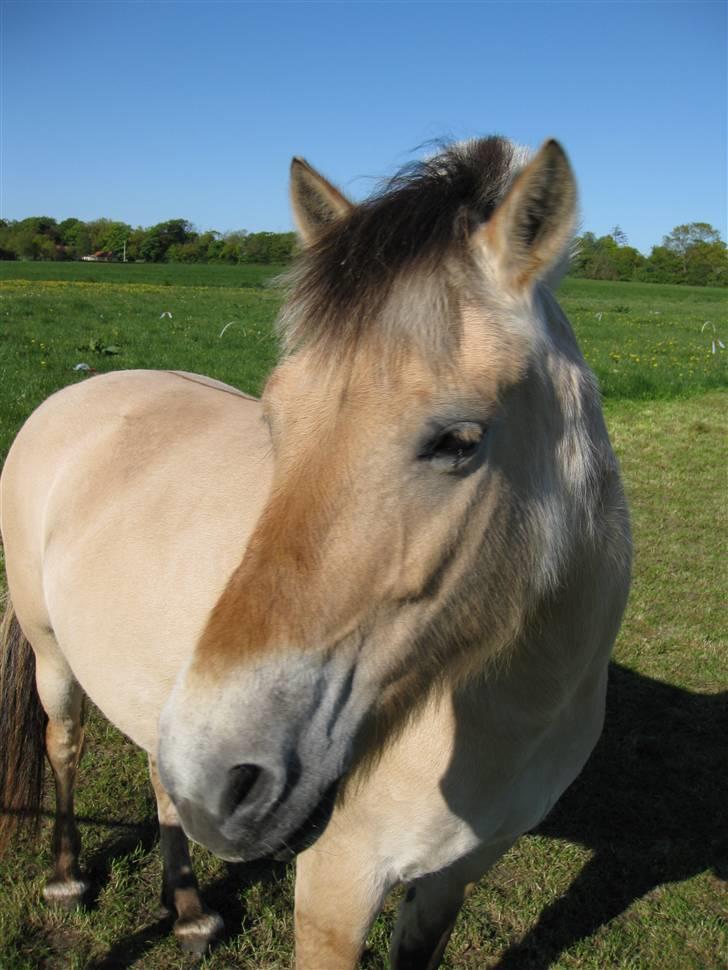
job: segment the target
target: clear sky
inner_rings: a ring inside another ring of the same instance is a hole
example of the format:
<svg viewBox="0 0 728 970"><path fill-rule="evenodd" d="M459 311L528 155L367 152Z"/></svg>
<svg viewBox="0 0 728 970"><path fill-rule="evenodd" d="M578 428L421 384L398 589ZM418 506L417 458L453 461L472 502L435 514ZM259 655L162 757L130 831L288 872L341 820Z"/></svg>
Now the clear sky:
<svg viewBox="0 0 728 970"><path fill-rule="evenodd" d="M287 195L288 162L293 154L303 155L357 199L369 193L376 178L392 173L429 139L499 133L535 147L546 137L557 136L571 157L580 182L583 226L600 234L619 223L632 244L645 251L679 222L710 221L726 236L727 7L724 0L524 2L302 2L203 2L2 0L0 212L5 219L42 215L88 219L104 216L146 226L168 218L186 217L200 229L286 230L291 226Z"/></svg>

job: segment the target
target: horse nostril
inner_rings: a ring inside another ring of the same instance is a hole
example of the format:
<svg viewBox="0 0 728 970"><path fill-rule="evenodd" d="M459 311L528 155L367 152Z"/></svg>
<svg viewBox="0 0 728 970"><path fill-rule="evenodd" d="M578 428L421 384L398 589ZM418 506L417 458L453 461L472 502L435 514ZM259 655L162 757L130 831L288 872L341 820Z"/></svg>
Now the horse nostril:
<svg viewBox="0 0 728 970"><path fill-rule="evenodd" d="M228 787L224 797L223 812L226 817L231 815L246 801L259 778L262 770L257 764L241 764L231 767L229 774L230 778Z"/></svg>

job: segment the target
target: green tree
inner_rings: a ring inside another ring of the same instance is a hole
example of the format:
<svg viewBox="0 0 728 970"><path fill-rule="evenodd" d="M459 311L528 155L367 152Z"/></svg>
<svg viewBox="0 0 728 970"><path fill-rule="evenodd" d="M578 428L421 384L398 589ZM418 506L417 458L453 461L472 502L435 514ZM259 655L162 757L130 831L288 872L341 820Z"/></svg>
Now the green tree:
<svg viewBox="0 0 728 970"><path fill-rule="evenodd" d="M719 239L714 242L696 242L687 249L685 255L685 282L691 285L702 285L723 286L728 285L728 254L725 243Z"/></svg>
<svg viewBox="0 0 728 970"><path fill-rule="evenodd" d="M626 241L626 236L618 226L611 233L598 238L592 232L587 232L577 239L576 251L572 263L572 275L601 280L633 279L635 267L643 257L634 248L620 245L614 234Z"/></svg>
<svg viewBox="0 0 728 970"><path fill-rule="evenodd" d="M591 279L610 280L615 280L619 278L619 272L617 262L618 245L611 235L605 235L595 240L593 255L587 267L587 274Z"/></svg>
<svg viewBox="0 0 728 970"><path fill-rule="evenodd" d="M18 254L13 245L12 239L14 223L8 220L0 220L0 258L5 260L18 258Z"/></svg>
<svg viewBox="0 0 728 970"><path fill-rule="evenodd" d="M573 252L570 268L570 274L579 277L583 277L587 276L588 267L594 254L596 238L593 232L584 232L581 236L577 236L574 241Z"/></svg>
<svg viewBox="0 0 728 970"><path fill-rule="evenodd" d="M74 243L78 232L85 229L85 223L79 219L74 217L70 217L58 224L58 232L60 242L65 245L70 245Z"/></svg>
<svg viewBox="0 0 728 970"><path fill-rule="evenodd" d="M650 255L639 270L638 277L641 281L663 283L679 283L683 281L684 277L681 257L675 251L664 246L654 246L651 251Z"/></svg>
<svg viewBox="0 0 728 970"><path fill-rule="evenodd" d="M218 249L219 238L220 234L214 231L209 231L193 237L187 243L173 243L167 251L167 261L171 262L194 263L205 263L214 261L214 257Z"/></svg>
<svg viewBox="0 0 728 970"><path fill-rule="evenodd" d="M246 261L245 256L245 248L247 244L248 234L244 231L233 232L225 233L221 240L222 244L219 248L218 253L218 260L225 263L234 264Z"/></svg>
<svg viewBox="0 0 728 970"><path fill-rule="evenodd" d="M146 261L155 262L164 261L171 246L175 244L183 244L189 241L195 234L192 225L185 219L173 219L156 225L147 230L145 237L139 248L141 258Z"/></svg>
<svg viewBox="0 0 728 970"><path fill-rule="evenodd" d="M38 216L24 219L15 223L15 229L21 232L30 232L34 235L43 236L50 238L55 242L59 242L59 228L55 219L47 216Z"/></svg>
<svg viewBox="0 0 728 970"><path fill-rule="evenodd" d="M73 259L79 259L83 256L89 254L92 250L91 236L86 224L77 218L68 218L58 225L60 241L64 248L67 257Z"/></svg>
<svg viewBox="0 0 728 970"><path fill-rule="evenodd" d="M11 237L11 247L18 255L22 259L33 260L37 260L41 258L41 244L44 237L34 232L31 227L16 227Z"/></svg>
<svg viewBox="0 0 728 970"><path fill-rule="evenodd" d="M147 234L145 229L141 227L136 227L131 231L127 240L126 254L128 261L142 260L141 250Z"/></svg>
<svg viewBox="0 0 728 970"><path fill-rule="evenodd" d="M613 260L617 273L618 280L629 281L635 279L637 272L644 262L645 258L636 248L625 245L619 245L613 253Z"/></svg>
<svg viewBox="0 0 728 970"><path fill-rule="evenodd" d="M116 256L121 257L124 251L124 246L128 239L132 231L131 226L123 222L108 220L98 220L103 224L99 226L99 234L96 241L98 249L105 251L111 252Z"/></svg>
<svg viewBox="0 0 728 970"><path fill-rule="evenodd" d="M695 222L677 226L667 235L663 237L662 245L666 248L683 255L692 246L698 243L705 243L709 244L721 242L720 232L707 223L701 222Z"/></svg>
<svg viewBox="0 0 728 970"><path fill-rule="evenodd" d="M296 252L297 240L297 235L293 232L287 233L277 233L272 236L270 254L271 262L276 263L286 263L292 260Z"/></svg>
<svg viewBox="0 0 728 970"><path fill-rule="evenodd" d="M206 255L207 262L219 262L224 243L221 233L212 230L200 236L201 244L205 239Z"/></svg>

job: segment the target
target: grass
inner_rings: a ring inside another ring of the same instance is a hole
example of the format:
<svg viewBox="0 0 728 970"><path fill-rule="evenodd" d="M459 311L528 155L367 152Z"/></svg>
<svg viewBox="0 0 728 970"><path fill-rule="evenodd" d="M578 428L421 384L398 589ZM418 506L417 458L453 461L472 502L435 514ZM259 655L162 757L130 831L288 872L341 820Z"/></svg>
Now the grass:
<svg viewBox="0 0 728 970"><path fill-rule="evenodd" d="M271 279L283 271L286 267L255 264L232 265L214 264L171 264L63 262L0 261L0 280L25 280L37 282L54 281L70 281L96 283L147 283L164 287L179 286L211 286L235 288L266 287Z"/></svg>
<svg viewBox="0 0 728 970"><path fill-rule="evenodd" d="M699 326L711 319L727 344L726 306L721 291L566 280L560 295L605 390L605 415L622 465L632 509L636 551L633 591L615 655L606 732L585 771L538 831L523 838L477 888L458 922L444 965L449 970L543 970L547 967L575 970L717 970L728 964L725 810L726 689L726 626L723 596L726 576L725 353L713 353ZM138 267L148 273L140 282L108 276L18 282L6 276L18 264L0 267L0 455L28 412L54 389L84 377L71 368L81 360L99 370L138 366L172 367L202 371L257 392L277 353L271 327L279 296L266 287L215 283L207 273L232 267L194 267L201 275L164 286L169 267ZM21 842L0 864L0 968L10 970L131 966L165 970L185 964L157 909L160 876L154 806L143 755L95 712L90 723L91 742L82 766L77 803L85 846L84 862L97 894L90 910L59 916L39 902L43 878L50 865L48 820L40 848ZM293 868L227 865L197 847L193 854L205 897L224 917L230 933L204 965L211 969L280 970L291 965ZM372 931L363 967L383 970L397 899L396 893ZM110 265L90 269L103 273L130 268Z"/></svg>
<svg viewBox="0 0 728 970"><path fill-rule="evenodd" d="M84 364L95 371L144 367L184 369L207 373L256 393L278 354L271 326L279 306L280 294L271 288L234 288L218 286L162 286L157 283L137 283L13 280L0 282L0 381L3 389L0 416L0 453L4 455L20 425L35 406L56 389L86 377L86 371L73 371L76 364Z"/></svg>
<svg viewBox="0 0 728 970"><path fill-rule="evenodd" d="M717 288L690 287L568 279L562 285L559 296L577 332L583 352L597 375L605 399L627 398L639 400L652 400L684 396L727 386L726 354L712 348L713 332L717 333L728 345L728 301L725 292ZM700 332L707 321L710 325Z"/></svg>

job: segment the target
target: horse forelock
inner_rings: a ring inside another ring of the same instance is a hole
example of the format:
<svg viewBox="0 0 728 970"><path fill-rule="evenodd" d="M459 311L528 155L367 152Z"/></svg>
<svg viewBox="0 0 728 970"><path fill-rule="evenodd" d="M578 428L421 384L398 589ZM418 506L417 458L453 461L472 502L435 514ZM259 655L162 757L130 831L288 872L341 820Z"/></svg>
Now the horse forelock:
<svg viewBox="0 0 728 970"><path fill-rule="evenodd" d="M523 152L504 138L497 136L454 144L437 155L407 166L385 184L382 189L336 222L302 253L292 271L283 279L289 295L278 322L284 344L291 351L303 345L315 345L330 353L357 347L364 336L383 332L396 343L403 340L419 344L434 359L454 345L452 325L457 318L457 294L445 267L454 255L464 273L473 264L467 240L474 229L488 221L523 163Z"/></svg>

